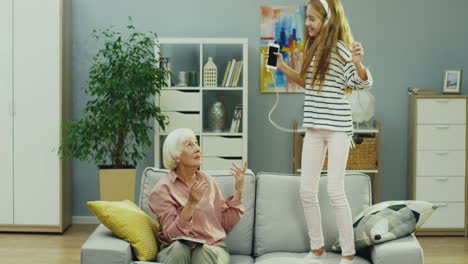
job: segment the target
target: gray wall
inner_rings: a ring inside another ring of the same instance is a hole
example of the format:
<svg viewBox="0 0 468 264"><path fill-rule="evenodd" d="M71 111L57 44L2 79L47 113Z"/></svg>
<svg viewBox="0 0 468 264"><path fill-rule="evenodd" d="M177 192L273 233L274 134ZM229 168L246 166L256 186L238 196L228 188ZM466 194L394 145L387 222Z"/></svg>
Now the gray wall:
<svg viewBox="0 0 468 264"><path fill-rule="evenodd" d="M362 42L366 50L365 64L370 66L375 82L373 93L377 100L375 119L382 122L382 200L406 199L407 157L407 87L442 88L443 69L463 69L468 63L468 26L468 16L464 15L468 7L468 1L462 0L443 1L439 0L359 0L349 1L344 0L343 4L356 39ZM276 98L275 94L260 94L259 89L259 40L260 32L259 5L299 5L307 2L294 0L197 0L133 0L73 0L73 119L80 119L87 97L81 89L86 83L91 60L97 49L97 44L88 36L93 29L115 25L117 29L123 29L128 23L127 17L132 16L137 29L144 31L152 30L162 37L243 37L249 40L249 166L256 174L260 171L290 172L292 168L292 135L275 130L267 120L267 115ZM86 206L86 201L98 199L97 170L95 165L73 161L73 216L92 215ZM286 127L292 127L293 121L302 119L303 94L281 94L278 110L274 115L274 120ZM154 154L152 147L147 149L147 157L138 166L138 189L140 174L145 167L153 165ZM466 91L468 83L464 82L462 92Z"/></svg>

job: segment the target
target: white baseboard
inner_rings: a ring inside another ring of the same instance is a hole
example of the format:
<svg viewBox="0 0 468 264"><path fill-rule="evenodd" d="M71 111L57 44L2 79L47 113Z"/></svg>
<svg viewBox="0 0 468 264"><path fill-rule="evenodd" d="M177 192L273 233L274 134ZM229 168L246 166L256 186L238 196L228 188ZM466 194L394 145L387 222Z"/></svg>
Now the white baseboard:
<svg viewBox="0 0 468 264"><path fill-rule="evenodd" d="M92 216L72 216L72 223L75 224L98 224L101 222L96 218L98 217Z"/></svg>

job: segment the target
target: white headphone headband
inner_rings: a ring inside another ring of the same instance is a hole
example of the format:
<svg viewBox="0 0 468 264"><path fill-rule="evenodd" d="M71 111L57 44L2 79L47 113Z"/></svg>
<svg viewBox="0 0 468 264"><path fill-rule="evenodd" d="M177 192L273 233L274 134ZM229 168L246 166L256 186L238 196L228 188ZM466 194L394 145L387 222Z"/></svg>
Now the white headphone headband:
<svg viewBox="0 0 468 264"><path fill-rule="evenodd" d="M324 24L326 24L327 23L330 16L330 11L329 6L326 0L319 0L322 5L324 8L326 12L326 19L324 20Z"/></svg>

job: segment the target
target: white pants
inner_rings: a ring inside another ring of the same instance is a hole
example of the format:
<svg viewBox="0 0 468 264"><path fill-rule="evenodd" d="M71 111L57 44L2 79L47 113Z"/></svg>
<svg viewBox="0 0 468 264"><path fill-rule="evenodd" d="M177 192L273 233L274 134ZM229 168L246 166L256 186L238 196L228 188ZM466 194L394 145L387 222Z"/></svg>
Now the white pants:
<svg viewBox="0 0 468 264"><path fill-rule="evenodd" d="M316 129L308 128L305 135L303 146L301 168L301 195L310 241L311 250L319 249L324 246L324 241L321 224L321 214L318 199L318 193L319 181L327 147L328 146L328 181L327 189L331 204L335 210L336 222L338 227L340 244L342 248L342 256L355 255L354 237L351 212L348 201L345 195L344 186L344 176L349 150L350 139L347 133L321 129Z"/></svg>

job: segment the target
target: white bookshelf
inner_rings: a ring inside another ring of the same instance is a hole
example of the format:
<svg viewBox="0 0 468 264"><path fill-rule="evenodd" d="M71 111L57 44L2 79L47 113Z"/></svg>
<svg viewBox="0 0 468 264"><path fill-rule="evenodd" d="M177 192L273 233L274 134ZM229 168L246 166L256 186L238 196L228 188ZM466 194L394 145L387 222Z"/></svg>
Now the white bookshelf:
<svg viewBox="0 0 468 264"><path fill-rule="evenodd" d="M176 128L185 127L192 129L196 134L202 149L202 170L216 169L228 169L233 162L239 165L248 159L248 44L248 40L244 38L159 38L155 51L156 56L167 57L171 59L170 65L173 75L171 79L172 85L162 89L161 93L156 99L156 103L164 114L169 116L170 125L163 131L156 123L154 141L155 167L163 168L161 149L167 135ZM222 132L210 131L207 119L207 111L210 104L216 100L222 101L226 109L226 121ZM226 66L232 59L243 60L241 75L236 87L221 87ZM203 68L209 57L212 57L217 67L218 87L203 87ZM193 71L197 73L197 84L192 86L177 86L177 78L180 71ZM242 104L242 116L240 130L236 133L231 133L229 129L231 125L234 109L236 104Z"/></svg>

